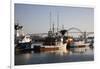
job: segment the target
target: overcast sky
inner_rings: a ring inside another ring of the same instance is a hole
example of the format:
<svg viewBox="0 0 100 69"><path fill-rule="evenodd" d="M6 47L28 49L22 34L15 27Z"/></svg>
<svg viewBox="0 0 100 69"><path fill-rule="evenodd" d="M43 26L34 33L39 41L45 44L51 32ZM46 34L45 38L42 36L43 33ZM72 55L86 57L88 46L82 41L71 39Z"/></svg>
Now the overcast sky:
<svg viewBox="0 0 100 69"><path fill-rule="evenodd" d="M85 31L93 32L94 30L94 9L92 8L75 7L59 6L54 6L40 5L20 4L15 4L15 23L18 23L23 26L23 31L27 33L37 33L48 32L50 24L50 11L51 13L51 22L55 24L55 28L57 25L57 13L59 13L59 23L60 29L63 24L64 26L64 28L67 29L73 27L79 28L80 30L84 32Z"/></svg>

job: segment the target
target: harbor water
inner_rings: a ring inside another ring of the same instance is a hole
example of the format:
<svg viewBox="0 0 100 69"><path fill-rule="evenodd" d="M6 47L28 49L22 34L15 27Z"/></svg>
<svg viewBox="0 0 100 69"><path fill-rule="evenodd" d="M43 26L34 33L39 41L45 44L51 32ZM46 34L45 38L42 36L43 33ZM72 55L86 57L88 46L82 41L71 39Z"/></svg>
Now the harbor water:
<svg viewBox="0 0 100 69"><path fill-rule="evenodd" d="M15 65L21 65L36 64L40 64L55 63L70 62L75 62L79 61L77 62L82 61L93 61L94 59L94 55L93 48L92 48L88 46L87 47L77 48L63 49L59 50L47 51L48 50L44 51L46 50L42 51L33 51L35 50L27 51L19 51L15 52Z"/></svg>

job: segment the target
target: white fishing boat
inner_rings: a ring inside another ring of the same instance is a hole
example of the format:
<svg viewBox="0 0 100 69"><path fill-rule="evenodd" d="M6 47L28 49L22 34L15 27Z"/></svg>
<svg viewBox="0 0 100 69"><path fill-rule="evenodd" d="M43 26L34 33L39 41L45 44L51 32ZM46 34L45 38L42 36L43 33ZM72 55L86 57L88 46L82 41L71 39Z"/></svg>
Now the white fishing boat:
<svg viewBox="0 0 100 69"><path fill-rule="evenodd" d="M78 42L73 42L71 45L71 47L85 47L90 45L90 43L86 43L83 41L76 41Z"/></svg>
<svg viewBox="0 0 100 69"><path fill-rule="evenodd" d="M25 50L26 49L31 49L31 39L29 35L28 35L24 36L24 37L21 41L20 40L17 46L17 48Z"/></svg>

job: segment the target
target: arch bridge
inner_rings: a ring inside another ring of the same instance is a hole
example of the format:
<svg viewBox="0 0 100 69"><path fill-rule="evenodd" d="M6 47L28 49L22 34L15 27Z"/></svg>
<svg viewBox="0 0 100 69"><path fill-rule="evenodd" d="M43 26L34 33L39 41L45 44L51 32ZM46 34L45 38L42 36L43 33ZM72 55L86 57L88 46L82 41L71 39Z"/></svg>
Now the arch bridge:
<svg viewBox="0 0 100 69"><path fill-rule="evenodd" d="M70 28L58 31L58 33L62 33L60 32L62 31L66 32L64 34L68 33L67 34L67 37L69 33L76 33L76 34L80 33L84 40L85 39L90 35L95 33L93 32L82 32L79 28L73 27ZM48 33L35 33L37 34L32 34L35 35L39 36L48 35ZM77 32L74 32L72 30L75 30ZM69 32L71 31L72 31L73 32Z"/></svg>

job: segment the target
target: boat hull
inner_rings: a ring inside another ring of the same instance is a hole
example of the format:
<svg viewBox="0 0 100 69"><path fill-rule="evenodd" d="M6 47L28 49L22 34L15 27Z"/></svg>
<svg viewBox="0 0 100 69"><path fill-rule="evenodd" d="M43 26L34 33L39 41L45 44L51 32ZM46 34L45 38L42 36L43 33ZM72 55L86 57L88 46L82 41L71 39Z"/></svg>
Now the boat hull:
<svg viewBox="0 0 100 69"><path fill-rule="evenodd" d="M18 43L16 48L19 49L31 49L31 43L29 42L25 42L27 43Z"/></svg>
<svg viewBox="0 0 100 69"><path fill-rule="evenodd" d="M61 45L63 46L34 46L34 50L37 51L51 51L63 49L66 49L66 45Z"/></svg>

